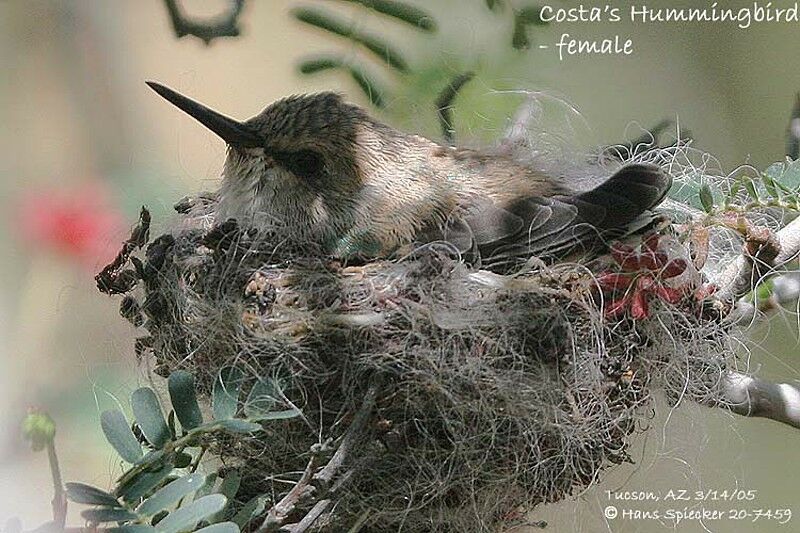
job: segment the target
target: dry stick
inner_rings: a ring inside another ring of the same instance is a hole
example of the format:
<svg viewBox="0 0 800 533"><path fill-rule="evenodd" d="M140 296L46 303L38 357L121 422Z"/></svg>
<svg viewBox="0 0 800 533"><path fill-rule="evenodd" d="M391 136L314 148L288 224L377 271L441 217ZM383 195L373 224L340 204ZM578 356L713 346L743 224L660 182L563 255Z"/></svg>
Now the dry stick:
<svg viewBox="0 0 800 533"><path fill-rule="evenodd" d="M177 38L181 38L187 35L192 35L204 41L208 45L213 39L221 37L237 37L240 33L238 20L246 0L231 0L229 10L212 21L202 22L194 21L187 18L178 4L178 0L164 0Z"/></svg>
<svg viewBox="0 0 800 533"><path fill-rule="evenodd" d="M346 432L341 443L330 460L322 470L313 477L316 484L326 489L330 486L331 481L343 464L357 442L361 437L362 432L372 411L377 394L377 385L372 385L367 392L362 403L361 407L354 418L352 423Z"/></svg>
<svg viewBox="0 0 800 533"><path fill-rule="evenodd" d="M332 502L329 498L324 500L320 500L306 515L300 522L282 527L280 531L288 533L305 533L327 509Z"/></svg>
<svg viewBox="0 0 800 533"><path fill-rule="evenodd" d="M373 384L368 390L359 409L355 415L351 424L346 431L337 449L331 458L321 471L314 476L313 472L316 467L316 455L312 456L303 474L296 484L269 512L256 533L266 533L276 531L289 531L293 533L299 533L309 528L326 510L330 501L325 505L321 505L324 500L320 500L306 515L298 524L284 524L287 519L301 502L311 497L320 498L329 492L328 490L334 477L347 459L362 436L374 406L378 391L378 384ZM297 529L302 523L303 529ZM344 474L349 477L350 471ZM317 514L310 518L313 512Z"/></svg>
<svg viewBox="0 0 800 533"><path fill-rule="evenodd" d="M259 531L271 531L280 527L291 512L293 512L298 502L306 496L313 492L314 487L310 485L316 465L317 457L313 454L308 464L301 477L292 489L276 504L271 508Z"/></svg>

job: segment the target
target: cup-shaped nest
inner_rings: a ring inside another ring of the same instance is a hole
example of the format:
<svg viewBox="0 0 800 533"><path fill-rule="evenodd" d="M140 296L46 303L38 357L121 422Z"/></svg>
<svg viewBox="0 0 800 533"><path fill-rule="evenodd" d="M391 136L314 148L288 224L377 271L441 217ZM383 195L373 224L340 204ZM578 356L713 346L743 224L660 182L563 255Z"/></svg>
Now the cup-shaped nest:
<svg viewBox="0 0 800 533"><path fill-rule="evenodd" d="M252 380L270 378L281 384L280 400L302 409L303 417L271 422L259 438L244 436L219 442L215 450L227 465L241 465L245 476L237 501L265 493L273 504L288 492L313 455L341 447L368 390L376 394L366 422L349 442L335 480L325 490L337 502L324 524L340 532L361 519L366 531L491 531L538 503L558 500L596 480L605 467L628 460L626 450L656 391L662 391L669 400L718 401L729 336L702 302L702 280L678 260L685 252L676 240L656 234L639 247L615 247L615 254L587 263L535 264L510 276L473 269L433 243L404 258L348 266L284 246L267 236L232 222L212 223L213 199L204 199L204 205L186 212L177 227L152 241L141 258L131 257L133 245L105 280L107 290L114 280L132 278L110 292L125 293L123 313L146 332L137 342L137 353L152 359L162 376L176 369L190 369L208 391L222 366L238 365Z"/></svg>

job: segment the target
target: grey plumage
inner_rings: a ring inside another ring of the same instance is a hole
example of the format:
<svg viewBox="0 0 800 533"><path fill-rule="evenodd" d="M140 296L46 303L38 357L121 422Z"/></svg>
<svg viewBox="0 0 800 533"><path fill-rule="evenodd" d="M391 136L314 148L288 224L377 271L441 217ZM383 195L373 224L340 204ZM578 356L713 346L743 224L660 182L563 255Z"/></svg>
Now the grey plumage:
<svg viewBox="0 0 800 533"><path fill-rule="evenodd" d="M294 96L276 102L245 123L227 118L159 84L148 83L154 90L221 136L230 145L219 193L218 219L235 218L241 223L269 231L300 246L310 243L331 255L346 260L386 257L424 241L445 240L466 257L492 269L506 269L531 257L559 258L579 247L590 247L614 234L624 233L626 227L662 201L671 184L671 178L655 165L628 164L590 191L576 192L559 176L547 176L504 154L444 146L420 136L405 134L375 120L359 107L346 103L335 93Z"/></svg>

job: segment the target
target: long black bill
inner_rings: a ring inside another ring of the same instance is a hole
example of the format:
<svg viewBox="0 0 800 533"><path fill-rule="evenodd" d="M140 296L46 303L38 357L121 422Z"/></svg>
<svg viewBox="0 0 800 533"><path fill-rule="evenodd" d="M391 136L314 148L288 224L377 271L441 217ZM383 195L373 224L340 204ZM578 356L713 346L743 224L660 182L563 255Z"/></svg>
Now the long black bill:
<svg viewBox="0 0 800 533"><path fill-rule="evenodd" d="M155 82L147 81L146 84L161 96L197 120L218 135L230 145L237 147L259 147L263 145L261 137L245 124L223 115L165 86Z"/></svg>

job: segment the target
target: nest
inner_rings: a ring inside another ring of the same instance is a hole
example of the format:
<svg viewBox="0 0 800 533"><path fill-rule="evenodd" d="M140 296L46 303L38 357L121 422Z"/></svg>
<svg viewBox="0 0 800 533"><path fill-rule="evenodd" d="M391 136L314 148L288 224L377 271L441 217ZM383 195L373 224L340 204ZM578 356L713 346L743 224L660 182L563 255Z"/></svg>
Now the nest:
<svg viewBox="0 0 800 533"><path fill-rule="evenodd" d="M646 319L632 320L624 314L609 318L610 296L601 290L598 274L615 266L612 258L552 265L536 263L510 276L473 269L433 243L404 258L349 267L294 250L234 221L214 222L212 195L181 203L178 228L152 240L142 258L129 257L147 241L147 214L117 259L97 278L105 292L125 294L121 313L147 333L137 339L137 354L153 362L160 376L181 368L191 370L207 392L222 367L235 364L254 380L269 377L282 383L282 400L303 410L301 418L271 422L261 437L227 438L215 450L225 465L240 467L245 477L237 499L242 504L254 495L268 494L274 504L287 493L314 455L334 449L350 438L340 477L330 488L335 504L318 527L343 532L358 522L364 531L496 531L539 503L557 501L594 482L606 467L629 460L627 449L642 420L648 417L654 393L660 392L673 404L686 400L720 402L721 380L730 355L729 336L696 294L704 280L692 269L670 281L672 291L683 290L680 300L652 298ZM671 257L687 253L666 227L658 238L659 252ZM358 435L348 438L365 398L374 399Z"/></svg>

